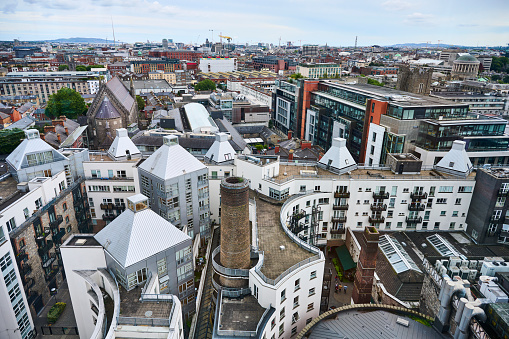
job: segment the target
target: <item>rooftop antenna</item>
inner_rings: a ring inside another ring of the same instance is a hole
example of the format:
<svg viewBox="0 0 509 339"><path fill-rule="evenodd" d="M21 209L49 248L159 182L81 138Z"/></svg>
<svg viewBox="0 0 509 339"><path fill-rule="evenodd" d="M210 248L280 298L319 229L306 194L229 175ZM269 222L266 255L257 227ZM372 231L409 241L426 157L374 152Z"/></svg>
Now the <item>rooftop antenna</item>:
<svg viewBox="0 0 509 339"><path fill-rule="evenodd" d="M113 38L113 42L115 48L115 35L113 23L112 16L111 17L112 26Z"/></svg>
<svg viewBox="0 0 509 339"><path fill-rule="evenodd" d="M356 51L357 47L357 42L358 36L356 36L355 40L355 44L354 48Z"/></svg>

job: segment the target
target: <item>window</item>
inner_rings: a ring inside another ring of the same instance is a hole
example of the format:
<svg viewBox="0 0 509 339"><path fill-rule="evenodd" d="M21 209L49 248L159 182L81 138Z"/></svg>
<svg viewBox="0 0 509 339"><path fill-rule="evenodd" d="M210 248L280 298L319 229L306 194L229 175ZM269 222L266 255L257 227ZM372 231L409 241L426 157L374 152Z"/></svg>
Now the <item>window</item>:
<svg viewBox="0 0 509 339"><path fill-rule="evenodd" d="M446 216L446 211L441 211L440 216Z"/></svg>
<svg viewBox="0 0 509 339"><path fill-rule="evenodd" d="M315 186L314 191L320 191L320 186Z"/></svg>
<svg viewBox="0 0 509 339"><path fill-rule="evenodd" d="M309 292L308 296L311 296L315 294L315 288L311 288L310 290L309 288Z"/></svg>
<svg viewBox="0 0 509 339"><path fill-rule="evenodd" d="M24 214L25 220L29 218L30 214L29 216L29 212L28 208L24 208L23 212Z"/></svg>
<svg viewBox="0 0 509 339"><path fill-rule="evenodd" d="M452 214L453 217L458 217L458 211L453 211Z"/></svg>
<svg viewBox="0 0 509 339"><path fill-rule="evenodd" d="M311 303L307 305L307 312L312 311L314 308L314 303Z"/></svg>
<svg viewBox="0 0 509 339"><path fill-rule="evenodd" d="M436 188L437 187L434 186L430 187L430 189L429 196L434 197L435 195Z"/></svg>
<svg viewBox="0 0 509 339"><path fill-rule="evenodd" d="M391 225L391 222L386 222L386 228L390 229Z"/></svg>
<svg viewBox="0 0 509 339"><path fill-rule="evenodd" d="M359 228L362 228L362 222L357 222L357 226L355 227Z"/></svg>
<svg viewBox="0 0 509 339"><path fill-rule="evenodd" d="M300 288L300 279L297 279L295 282L295 286L294 291L298 291Z"/></svg>
<svg viewBox="0 0 509 339"><path fill-rule="evenodd" d="M449 228L451 230L453 230L455 227L455 222L451 222Z"/></svg>
<svg viewBox="0 0 509 339"><path fill-rule="evenodd" d="M458 193L471 193L472 191L473 186L459 186L458 191Z"/></svg>
<svg viewBox="0 0 509 339"><path fill-rule="evenodd" d="M292 324L294 324L298 321L299 317L298 312L295 312L292 316Z"/></svg>
<svg viewBox="0 0 509 339"><path fill-rule="evenodd" d="M375 150L375 146L371 145L370 152L371 155L374 155Z"/></svg>
<svg viewBox="0 0 509 339"><path fill-rule="evenodd" d="M293 327L291 331L291 336L295 335L296 333L297 335L297 327ZM294 323L292 319L292 324Z"/></svg>
<svg viewBox="0 0 509 339"><path fill-rule="evenodd" d="M437 198L436 203L439 204L446 204L447 202L447 198Z"/></svg>
<svg viewBox="0 0 509 339"><path fill-rule="evenodd" d="M6 224L8 232L11 232L15 227L16 229L16 225L14 217L10 219L9 219Z"/></svg>
<svg viewBox="0 0 509 339"><path fill-rule="evenodd" d="M409 188L403 188L403 193L408 193L409 192Z"/></svg>
<svg viewBox="0 0 509 339"><path fill-rule="evenodd" d="M397 194L397 189L398 187L396 186L392 186L391 191L391 196L396 196Z"/></svg>
<svg viewBox="0 0 509 339"><path fill-rule="evenodd" d="M276 323L275 319L274 317L271 321L271 330L275 327Z"/></svg>
<svg viewBox="0 0 509 339"><path fill-rule="evenodd" d="M316 271L312 271L310 275L310 280L315 279L317 275L316 276Z"/></svg>
<svg viewBox="0 0 509 339"><path fill-rule="evenodd" d="M286 299L286 289L284 289L281 293L281 297L280 301L281 303L285 301Z"/></svg>
<svg viewBox="0 0 509 339"><path fill-rule="evenodd" d="M42 206L42 200L41 198L37 198L39 199L35 200L36 209L40 209Z"/></svg>
<svg viewBox="0 0 509 339"><path fill-rule="evenodd" d="M402 222L398 222L397 224L397 228L402 228L403 224Z"/></svg>
<svg viewBox="0 0 509 339"><path fill-rule="evenodd" d="M393 213L394 211L393 210L389 210L387 213L387 218L392 218L393 217Z"/></svg>
<svg viewBox="0 0 509 339"><path fill-rule="evenodd" d="M117 177L121 178L125 178L127 177L126 175L126 171L124 170L117 170Z"/></svg>
<svg viewBox="0 0 509 339"><path fill-rule="evenodd" d="M394 208L395 206L396 198L392 198L392 196L389 201L389 208Z"/></svg>
<svg viewBox="0 0 509 339"><path fill-rule="evenodd" d="M295 308L299 306L299 296L295 296L297 297L294 297L293 306L293 308Z"/></svg>
<svg viewBox="0 0 509 339"><path fill-rule="evenodd" d="M91 177L94 178L101 178L101 174L100 170L91 170Z"/></svg>
<svg viewBox="0 0 509 339"><path fill-rule="evenodd" d="M284 324L280 324L279 329L279 336L281 336L284 332Z"/></svg>
<svg viewBox="0 0 509 339"><path fill-rule="evenodd" d="M429 220L430 215L430 211L425 211L424 220Z"/></svg>
<svg viewBox="0 0 509 339"><path fill-rule="evenodd" d="M452 193L453 191L454 186L440 186L439 189L439 193Z"/></svg>
<svg viewBox="0 0 509 339"><path fill-rule="evenodd" d="M460 205L461 203L461 198L456 198L455 203L455 205ZM504 198L504 203L505 201L505 196ZM498 203L498 200L497 201Z"/></svg>
<svg viewBox="0 0 509 339"><path fill-rule="evenodd" d="M284 320L285 314L285 307L283 307L280 311L280 322L283 318Z"/></svg>
<svg viewBox="0 0 509 339"><path fill-rule="evenodd" d="M439 229L440 225L440 222L435 222L434 227L434 229Z"/></svg>
<svg viewBox="0 0 509 339"><path fill-rule="evenodd" d="M305 185L301 185L300 188L300 192L305 192L306 190L306 186Z"/></svg>
<svg viewBox="0 0 509 339"><path fill-rule="evenodd" d="M176 262L177 266L182 264L185 262L190 260L191 258L191 246L187 246L187 247L176 252Z"/></svg>
<svg viewBox="0 0 509 339"><path fill-rule="evenodd" d="M311 322L313 318L308 318L306 321L306 325L307 325Z"/></svg>

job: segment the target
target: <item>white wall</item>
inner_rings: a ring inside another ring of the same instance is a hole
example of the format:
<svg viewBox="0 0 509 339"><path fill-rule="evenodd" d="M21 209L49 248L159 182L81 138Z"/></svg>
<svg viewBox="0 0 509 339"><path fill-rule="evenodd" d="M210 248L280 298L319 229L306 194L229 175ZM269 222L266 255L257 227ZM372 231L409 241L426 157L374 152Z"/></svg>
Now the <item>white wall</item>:
<svg viewBox="0 0 509 339"><path fill-rule="evenodd" d="M371 165L375 166L380 164L380 160L382 152L384 136L385 132L385 128L379 125L372 123L370 123L368 135L368 140L366 148L366 153L364 161L364 164ZM376 138L373 142L373 135L376 134ZM371 152L372 146L374 149L373 155ZM369 162L371 158L371 163Z"/></svg>

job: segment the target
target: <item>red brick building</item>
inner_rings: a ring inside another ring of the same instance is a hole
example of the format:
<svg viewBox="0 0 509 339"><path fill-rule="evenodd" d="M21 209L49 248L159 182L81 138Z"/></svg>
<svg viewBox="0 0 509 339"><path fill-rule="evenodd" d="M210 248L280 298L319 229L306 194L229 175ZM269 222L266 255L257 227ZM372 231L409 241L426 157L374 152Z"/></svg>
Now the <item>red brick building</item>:
<svg viewBox="0 0 509 339"><path fill-rule="evenodd" d="M161 58L163 57L173 59L186 60L195 61L201 58L203 53L190 50L163 51L161 49L160 51L154 50L156 51L150 51L149 54L150 57L156 57Z"/></svg>

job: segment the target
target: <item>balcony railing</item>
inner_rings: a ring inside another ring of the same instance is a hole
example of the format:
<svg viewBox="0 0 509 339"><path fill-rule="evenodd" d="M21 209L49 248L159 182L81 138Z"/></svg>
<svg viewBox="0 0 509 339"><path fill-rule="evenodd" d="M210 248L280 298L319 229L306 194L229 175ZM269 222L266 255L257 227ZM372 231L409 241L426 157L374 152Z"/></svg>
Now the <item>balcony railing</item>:
<svg viewBox="0 0 509 339"><path fill-rule="evenodd" d="M214 270L219 274L228 276L245 277L249 277L249 269L235 269L227 268L221 265L220 263L216 262L216 257L219 258L220 249L219 245L212 253L212 262Z"/></svg>
<svg viewBox="0 0 509 339"><path fill-rule="evenodd" d="M333 216L331 219L333 223L342 223L346 222L347 219L346 216Z"/></svg>
<svg viewBox="0 0 509 339"><path fill-rule="evenodd" d="M503 216L492 216L491 218L490 216L490 221L493 222L498 223L504 220L505 219L501 217Z"/></svg>
<svg viewBox="0 0 509 339"><path fill-rule="evenodd" d="M421 203L412 203L408 204L408 209L411 211L424 211L425 209L425 204Z"/></svg>
<svg viewBox="0 0 509 339"><path fill-rule="evenodd" d="M122 210L122 211L126 209L126 205L124 204L103 203L102 203L100 205L101 210Z"/></svg>
<svg viewBox="0 0 509 339"><path fill-rule="evenodd" d="M369 216L369 218L368 219L370 223L381 223L385 222L385 217L381 216Z"/></svg>
<svg viewBox="0 0 509 339"><path fill-rule="evenodd" d="M21 266L21 271L25 276L30 274L32 271L31 265L26 263Z"/></svg>
<svg viewBox="0 0 509 339"><path fill-rule="evenodd" d="M56 276L59 271L57 268L56 270L52 270L48 275L45 275L45 279L46 281L50 281Z"/></svg>
<svg viewBox="0 0 509 339"><path fill-rule="evenodd" d="M422 222L422 218L421 216L413 217L407 216L406 218L406 222L409 223L415 224L416 223L420 223Z"/></svg>
<svg viewBox="0 0 509 339"><path fill-rule="evenodd" d="M55 220L51 221L50 222L49 224L51 228L53 228L57 227L63 222L63 218L62 215L58 215Z"/></svg>
<svg viewBox="0 0 509 339"><path fill-rule="evenodd" d="M350 196L350 192L334 192L334 198L349 198Z"/></svg>
<svg viewBox="0 0 509 339"><path fill-rule="evenodd" d="M116 217L116 215L110 215L104 214L102 217L103 220L106 221L113 221Z"/></svg>
<svg viewBox="0 0 509 339"><path fill-rule="evenodd" d="M27 260L28 259L28 255L24 249L22 251L21 249L17 255L16 254L16 259L18 263L20 263Z"/></svg>
<svg viewBox="0 0 509 339"><path fill-rule="evenodd" d="M332 228L330 231L331 234L344 234L345 232L345 228L343 227L339 227L341 228Z"/></svg>
<svg viewBox="0 0 509 339"><path fill-rule="evenodd" d="M342 204L338 205L333 205L333 210L348 210L349 206L348 204Z"/></svg>
<svg viewBox="0 0 509 339"><path fill-rule="evenodd" d="M373 198L376 199L388 199L389 197L389 193L387 192L380 191L382 192L373 192Z"/></svg>
<svg viewBox="0 0 509 339"><path fill-rule="evenodd" d="M46 268L50 266L55 260L55 256L53 255L49 255L41 258L42 262L43 269L44 268Z"/></svg>
<svg viewBox="0 0 509 339"><path fill-rule="evenodd" d="M497 196L507 196L509 192L509 190L505 189L499 189L497 193Z"/></svg>
<svg viewBox="0 0 509 339"><path fill-rule="evenodd" d="M426 199L428 196L429 195L425 192L412 192L410 195L411 199Z"/></svg>
<svg viewBox="0 0 509 339"><path fill-rule="evenodd" d="M53 249L53 242L49 240L44 244L38 248L38 252L40 256L42 256L47 253L52 247Z"/></svg>
<svg viewBox="0 0 509 339"><path fill-rule="evenodd" d="M387 205L385 204L371 204L370 208L372 212L373 211L386 211L387 209Z"/></svg>
<svg viewBox="0 0 509 339"><path fill-rule="evenodd" d="M35 284L35 280L32 278L25 278L23 285L25 290L26 290L34 286Z"/></svg>

